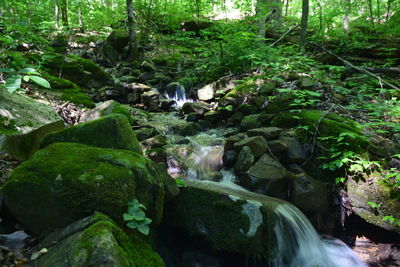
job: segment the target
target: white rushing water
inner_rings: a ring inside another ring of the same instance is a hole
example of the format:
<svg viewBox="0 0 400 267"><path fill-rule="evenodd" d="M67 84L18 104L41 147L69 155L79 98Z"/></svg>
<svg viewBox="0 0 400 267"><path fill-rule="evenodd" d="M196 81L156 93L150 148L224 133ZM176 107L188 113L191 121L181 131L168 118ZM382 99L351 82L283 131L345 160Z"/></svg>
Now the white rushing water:
<svg viewBox="0 0 400 267"><path fill-rule="evenodd" d="M338 239L322 239L318 234L306 216L297 208L293 205L281 200L274 210L276 218L273 228L276 241L276 246L275 259L270 262L270 266L275 267L366 267L367 265L361 261L347 245ZM228 170L222 169L223 143L223 139L226 129L216 129L210 131L201 133L196 136L190 138L192 150L186 157L186 175L189 180L195 180L215 186L224 188L228 191L233 190L246 194L257 195L261 198L266 197L251 192L240 186L235 183L236 177L233 170ZM250 219L255 225L259 221L259 212L255 212L254 205L249 209L244 211L249 215L254 214L255 217ZM215 182L209 177L216 173L220 173L219 182ZM248 234L254 234L250 229Z"/></svg>
<svg viewBox="0 0 400 267"><path fill-rule="evenodd" d="M174 107L177 108L181 108L185 103L189 102L193 102L193 100L188 98L187 98L185 89L182 85L178 84L174 95L172 97L167 95L165 96L169 99L171 99L175 101Z"/></svg>

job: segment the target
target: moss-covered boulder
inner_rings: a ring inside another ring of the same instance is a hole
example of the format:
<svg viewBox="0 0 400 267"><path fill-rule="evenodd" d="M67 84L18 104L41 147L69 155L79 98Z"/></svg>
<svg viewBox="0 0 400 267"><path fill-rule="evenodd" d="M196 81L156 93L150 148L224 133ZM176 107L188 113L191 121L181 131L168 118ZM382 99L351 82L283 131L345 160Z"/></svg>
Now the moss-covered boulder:
<svg viewBox="0 0 400 267"><path fill-rule="evenodd" d="M107 115L114 114L118 113L123 115L126 116L130 123L132 124L133 122L129 106L121 104L116 101L112 100L107 101L102 103L99 103L96 107L83 113L80 118L79 122L83 123L95 120Z"/></svg>
<svg viewBox="0 0 400 267"><path fill-rule="evenodd" d="M44 138L41 143L42 148L50 144L58 142L71 142L84 144L104 148L124 149L133 151L141 154L141 148L127 118L121 114L111 114L90 122L80 124L55 132L51 133Z"/></svg>
<svg viewBox="0 0 400 267"><path fill-rule="evenodd" d="M11 94L6 90L0 90L0 151L4 150L12 156L20 160L24 160L30 157L39 147L40 142L44 136L53 131L54 131L64 128L64 123L62 119L51 107L22 94L15 93Z"/></svg>
<svg viewBox="0 0 400 267"><path fill-rule="evenodd" d="M50 74L73 82L84 88L94 88L98 89L107 84L112 82L111 77L108 73L104 72L104 70L91 60L82 58L78 56L72 55L65 55L53 53L48 53L43 56L44 61L42 67Z"/></svg>
<svg viewBox="0 0 400 267"><path fill-rule="evenodd" d="M121 53L123 49L123 48L127 46L129 41L129 34L127 30L125 29L115 29L108 37L106 42L113 46L113 48L117 51Z"/></svg>
<svg viewBox="0 0 400 267"><path fill-rule="evenodd" d="M17 219L32 232L39 233L68 225L74 221L89 215L96 211L103 212L121 224L122 214L126 211L128 201L136 198L147 207L146 213L153 221L152 225L156 225L161 221L163 208L165 174L160 172L156 165L150 160L135 152L123 150L98 148L74 143L55 143L35 153L30 160L24 162L16 168L3 189L4 200L8 208Z"/></svg>
<svg viewBox="0 0 400 267"><path fill-rule="evenodd" d="M93 108L95 105L93 101L90 96L83 92L81 88L76 84L68 80L60 78L50 75L42 75L51 85L51 89L40 89L43 91L64 101L68 101L78 105L82 105L86 107Z"/></svg>
<svg viewBox="0 0 400 267"><path fill-rule="evenodd" d="M123 267L127 266L134 267L161 267L165 265L163 261L158 254L153 251L149 244L148 244L135 234L128 235L120 228L108 217L98 212L93 215L77 221L60 230L51 233L33 249L34 252L44 248L49 251L27 265L34 266L51 267L55 266L62 267L68 267L72 266L79 267L94 266L98 267L119 266Z"/></svg>
<svg viewBox="0 0 400 267"><path fill-rule="evenodd" d="M400 194L399 190L392 181L384 176L387 174L382 174L375 172L370 175L364 175L363 179L349 179L346 184L349 200L353 210L355 213L369 223L376 225L385 229L395 231L400 233L400 225L394 221L394 223L390 223L390 220L383 221L384 216L392 216L395 220L400 218ZM372 203L376 203L377 207L371 207Z"/></svg>
<svg viewBox="0 0 400 267"><path fill-rule="evenodd" d="M223 184L211 182L186 182L186 187L182 188L180 193L167 210L165 218L170 225L178 229L182 235L188 236L193 240L199 240L206 242L207 246L217 250L232 252L255 257L258 256L267 256L268 253L273 252L274 245L272 229L275 221L273 210L281 201L269 197L256 194L240 189L224 186Z"/></svg>
<svg viewBox="0 0 400 267"><path fill-rule="evenodd" d="M298 125L307 126L312 131L318 130L318 137L326 137L330 136L337 137L344 133L348 136L344 139L349 141L350 146L356 150L367 147L369 143L368 139L363 135L361 125L353 120L345 118L333 113L326 114L324 111L318 110L306 110L299 112L282 112L275 116L271 123L273 126L284 127L293 127Z"/></svg>

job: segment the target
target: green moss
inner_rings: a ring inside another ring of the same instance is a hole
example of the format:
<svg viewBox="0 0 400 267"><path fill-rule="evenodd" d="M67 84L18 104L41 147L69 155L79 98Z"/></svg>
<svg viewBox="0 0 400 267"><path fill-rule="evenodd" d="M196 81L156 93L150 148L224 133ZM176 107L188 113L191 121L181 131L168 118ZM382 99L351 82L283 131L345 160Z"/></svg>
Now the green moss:
<svg viewBox="0 0 400 267"><path fill-rule="evenodd" d="M246 95L251 93L252 91L256 89L256 85L254 80L249 80L239 85L234 88L227 94L226 94L224 98L235 98L242 97Z"/></svg>
<svg viewBox="0 0 400 267"><path fill-rule="evenodd" d="M119 105L115 105L112 111L112 113L119 114L121 114L125 116L128 120L131 125L133 124L133 121L130 110L125 106L121 104L117 104Z"/></svg>
<svg viewBox="0 0 400 267"><path fill-rule="evenodd" d="M0 115L0 134L7 135L11 135L17 133L18 131L15 126L15 121L13 120L11 120L7 117L3 117L5 116Z"/></svg>
<svg viewBox="0 0 400 267"><path fill-rule="evenodd" d="M56 228L65 226L75 220L91 214L95 211L103 212L118 222L122 224L121 214L126 211L127 202L136 198L148 208L148 216L153 219L154 225L158 224L161 220L164 194L163 187L164 176L152 161L139 154L124 150L103 149L72 143L57 143L35 153L31 159L26 161L16 168L3 190L4 198L12 213L30 230L37 233Z"/></svg>
<svg viewBox="0 0 400 267"><path fill-rule="evenodd" d="M96 245L93 241L104 235L108 235L111 231L118 244L117 251L121 259L127 259L127 266L136 267L160 267L165 266L165 264L158 254L155 253L147 243L135 235L133 234L128 237L116 224L111 221L99 221L84 231L80 239L80 244L76 247L79 249L85 249L91 254Z"/></svg>
<svg viewBox="0 0 400 267"><path fill-rule="evenodd" d="M104 72L101 68L92 61L87 59L82 58L74 55L65 55L53 53L49 53L43 56L43 65L46 71L55 76L60 76L65 79L73 82L81 86L88 87L100 87L108 82L112 78L109 74Z"/></svg>
<svg viewBox="0 0 400 267"><path fill-rule="evenodd" d="M109 36L107 40L107 42L111 44L115 49L121 52L126 45L127 47L129 40L129 34L127 30L125 29L115 29Z"/></svg>
<svg viewBox="0 0 400 267"><path fill-rule="evenodd" d="M58 142L71 142L80 143L93 146L105 148L126 149L141 153L141 149L136 137L126 117L120 114L111 114L96 120L70 127L50 134L43 139L41 143L41 147L44 147L50 144Z"/></svg>

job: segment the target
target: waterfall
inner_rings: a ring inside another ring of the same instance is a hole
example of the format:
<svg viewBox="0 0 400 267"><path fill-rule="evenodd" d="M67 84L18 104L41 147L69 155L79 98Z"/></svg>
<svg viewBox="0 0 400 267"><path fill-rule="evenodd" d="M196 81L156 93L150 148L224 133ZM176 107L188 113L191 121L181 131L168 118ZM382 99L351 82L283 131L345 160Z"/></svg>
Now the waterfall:
<svg viewBox="0 0 400 267"><path fill-rule="evenodd" d="M178 108L182 107L185 103L189 102L193 102L193 100L186 97L186 91L183 85L177 83L174 87L174 91L172 93L171 91L167 91L165 96L166 96L167 99L171 99L175 101L174 107L177 108Z"/></svg>

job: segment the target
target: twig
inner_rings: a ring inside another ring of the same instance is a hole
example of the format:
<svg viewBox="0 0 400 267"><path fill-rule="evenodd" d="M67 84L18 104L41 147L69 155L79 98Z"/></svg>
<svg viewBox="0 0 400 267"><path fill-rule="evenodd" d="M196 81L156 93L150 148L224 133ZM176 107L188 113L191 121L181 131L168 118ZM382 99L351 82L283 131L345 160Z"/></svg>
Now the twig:
<svg viewBox="0 0 400 267"><path fill-rule="evenodd" d="M268 47L272 47L278 43L282 40L293 30L299 26L300 25L295 25L286 32L277 40Z"/></svg>
<svg viewBox="0 0 400 267"><path fill-rule="evenodd" d="M328 110L324 112L319 119L319 120L316 126L315 125L315 130L313 138L312 146L311 150L310 155L300 166L301 167L303 166L310 161L312 157L315 149L316 141L317 136L319 127L322 121L330 112L335 106L336 108L336 104L333 104Z"/></svg>
<svg viewBox="0 0 400 267"><path fill-rule="evenodd" d="M362 73L364 73L376 79L381 82L381 83L386 85L393 89L398 90L400 90L400 88L390 83L378 76L363 68L355 66L350 62L344 59L332 52L326 49L318 44L313 42L308 42L311 44L315 46L321 50L322 51L336 58L341 61L344 65L348 67L356 70Z"/></svg>

